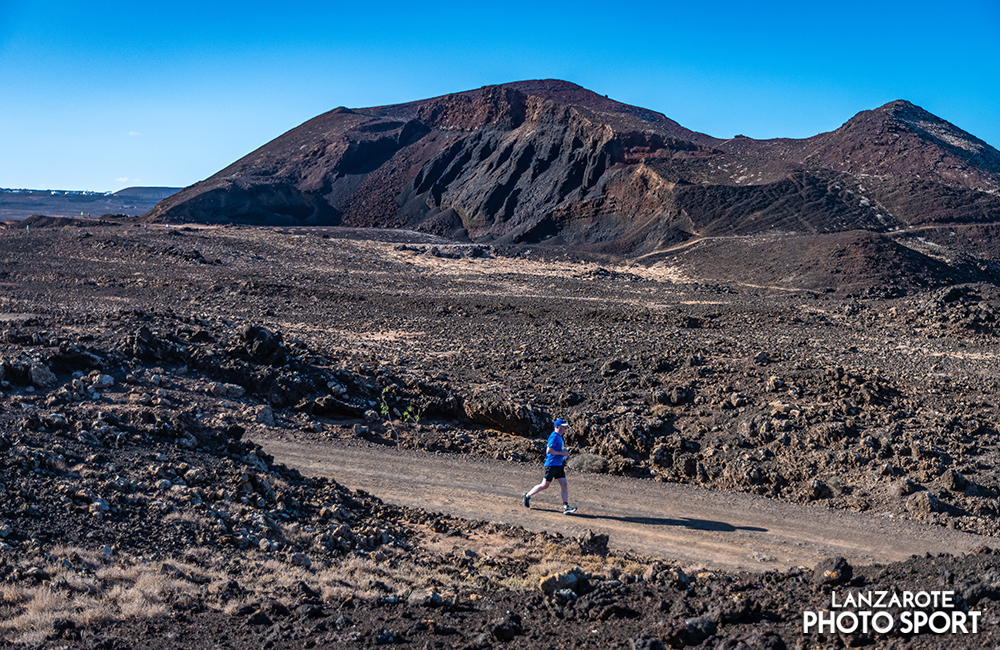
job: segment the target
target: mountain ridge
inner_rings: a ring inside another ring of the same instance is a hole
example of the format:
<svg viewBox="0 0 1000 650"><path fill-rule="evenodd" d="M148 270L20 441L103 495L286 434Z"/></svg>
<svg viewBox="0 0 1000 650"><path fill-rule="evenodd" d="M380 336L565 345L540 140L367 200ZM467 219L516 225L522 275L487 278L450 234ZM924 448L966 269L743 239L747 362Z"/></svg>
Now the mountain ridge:
<svg viewBox="0 0 1000 650"><path fill-rule="evenodd" d="M398 105L352 109L340 107L305 122L210 177L165 200L146 216L149 220L227 222L273 225L320 225L416 229L460 240L502 244L548 244L629 256L646 255L693 238L774 233L818 234L862 230L883 234L920 226L995 222L1000 216L1000 151L910 102L899 100L857 114L836 130L801 139L716 138L686 128L659 112L623 104L564 80L529 80L481 88Z"/></svg>

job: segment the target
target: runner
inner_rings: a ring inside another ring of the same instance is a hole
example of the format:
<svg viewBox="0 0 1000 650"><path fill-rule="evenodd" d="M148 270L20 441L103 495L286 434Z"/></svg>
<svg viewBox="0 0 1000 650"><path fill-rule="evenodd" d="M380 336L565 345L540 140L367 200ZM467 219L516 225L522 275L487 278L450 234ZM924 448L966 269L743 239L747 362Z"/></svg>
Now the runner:
<svg viewBox="0 0 1000 650"><path fill-rule="evenodd" d="M576 512L577 508L568 505L568 489L564 465L565 461L569 454L568 450L564 449L563 434L567 427L566 421L558 418L554 423L554 430L550 435L547 442L544 477L543 481L522 495L524 506L530 509L530 498L535 494L548 488L553 478L559 481L563 503L563 514L570 514Z"/></svg>

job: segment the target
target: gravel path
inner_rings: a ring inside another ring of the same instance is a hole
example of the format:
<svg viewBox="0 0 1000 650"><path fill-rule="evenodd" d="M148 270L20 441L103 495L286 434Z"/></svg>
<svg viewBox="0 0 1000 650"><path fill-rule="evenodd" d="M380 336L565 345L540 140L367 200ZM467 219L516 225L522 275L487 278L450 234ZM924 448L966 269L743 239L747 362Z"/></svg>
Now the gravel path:
<svg viewBox="0 0 1000 650"><path fill-rule="evenodd" d="M388 502L464 518L514 524L533 531L555 532L574 537L588 530L609 535L612 548L679 560L693 567L758 571L812 565L825 556L843 556L853 564L870 564L904 560L912 555L965 552L988 542L988 538L910 521L781 502L743 494L707 490L691 486L573 472L569 473L570 501L580 509L576 516L561 515L557 483L534 497L531 510L524 509L519 496L541 478L541 467L448 454L440 455L347 441L312 443L275 439L258 439L259 443L277 460L308 475L328 476L351 488L364 490Z"/></svg>

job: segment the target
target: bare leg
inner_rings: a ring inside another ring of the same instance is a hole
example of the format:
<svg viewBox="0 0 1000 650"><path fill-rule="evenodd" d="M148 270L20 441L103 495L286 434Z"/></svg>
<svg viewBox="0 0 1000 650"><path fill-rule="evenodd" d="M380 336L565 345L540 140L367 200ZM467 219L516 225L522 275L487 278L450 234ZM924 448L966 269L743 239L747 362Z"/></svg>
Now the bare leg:
<svg viewBox="0 0 1000 650"><path fill-rule="evenodd" d="M567 481L565 477L557 479L560 485L562 499L564 504L568 504L568 486Z"/></svg>
<svg viewBox="0 0 1000 650"><path fill-rule="evenodd" d="M550 481L544 480L541 483L533 487L527 494L528 498L539 492L544 490L548 488L550 484ZM564 482L564 479L560 479L560 480Z"/></svg>

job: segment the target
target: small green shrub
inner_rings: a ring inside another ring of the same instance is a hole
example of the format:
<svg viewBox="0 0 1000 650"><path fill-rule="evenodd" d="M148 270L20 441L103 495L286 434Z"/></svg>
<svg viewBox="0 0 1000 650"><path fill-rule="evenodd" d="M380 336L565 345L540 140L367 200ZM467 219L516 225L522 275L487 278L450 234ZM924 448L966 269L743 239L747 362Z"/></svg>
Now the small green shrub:
<svg viewBox="0 0 1000 650"><path fill-rule="evenodd" d="M397 443L399 443L399 434L393 423L393 416L396 416L404 422L410 424L418 424L422 414L422 409L418 409L413 405L406 405L401 413L398 407L394 408L390 405L390 400L399 401L398 394L394 385L389 385L382 390L379 407L382 417L386 419Z"/></svg>

